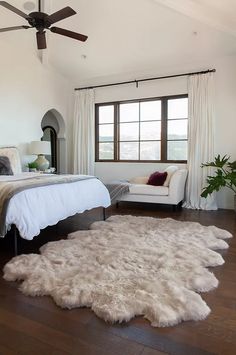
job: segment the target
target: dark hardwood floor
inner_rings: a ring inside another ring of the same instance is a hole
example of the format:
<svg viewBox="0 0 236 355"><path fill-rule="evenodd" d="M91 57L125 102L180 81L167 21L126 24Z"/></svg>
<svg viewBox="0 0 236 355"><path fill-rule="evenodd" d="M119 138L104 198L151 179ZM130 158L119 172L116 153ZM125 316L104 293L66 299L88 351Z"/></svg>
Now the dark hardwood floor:
<svg viewBox="0 0 236 355"><path fill-rule="evenodd" d="M198 322L184 322L174 327L164 328L152 328L148 322L139 316L128 323L111 325L97 318L90 309L63 310L55 305L49 297L27 297L18 291L18 284L4 281L1 276L0 283L0 354L43 355L75 354L86 355L156 355L160 354L193 355L216 354L227 355L236 354L236 242L235 237L229 241L230 247L224 254L225 264L212 270L220 282L218 289L201 295L213 311L206 320ZM172 217L179 220L192 221L197 221L205 225L214 225L228 230L236 236L236 215L234 211L224 210L209 212L185 210L173 212L170 207L132 204L121 204L118 209L110 208L107 212L107 216L114 214L128 214L158 217ZM64 236L69 232L80 229L86 229L92 221L102 219L102 211L98 209L69 219L45 230L32 242L20 240L20 250L25 253L32 252L37 252L39 246L50 240L55 240ZM13 255L12 236L8 235L6 239L0 241L0 264L1 268Z"/></svg>

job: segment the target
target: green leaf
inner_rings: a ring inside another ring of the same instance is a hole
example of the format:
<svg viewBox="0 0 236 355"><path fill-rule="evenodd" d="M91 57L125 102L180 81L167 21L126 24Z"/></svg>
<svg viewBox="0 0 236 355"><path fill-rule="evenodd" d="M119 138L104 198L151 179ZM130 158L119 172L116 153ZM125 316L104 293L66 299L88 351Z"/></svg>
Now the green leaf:
<svg viewBox="0 0 236 355"><path fill-rule="evenodd" d="M231 171L235 171L236 173L236 161L235 161L231 163L229 161L228 166L231 170Z"/></svg>
<svg viewBox="0 0 236 355"><path fill-rule="evenodd" d="M230 157L226 155L225 155L222 159L220 155L218 155L213 162L208 162L201 165L201 167L210 167L223 168L226 164L230 158Z"/></svg>
<svg viewBox="0 0 236 355"><path fill-rule="evenodd" d="M35 169L36 168L37 170L37 163L33 162L29 163L28 162L28 167L31 169Z"/></svg>
<svg viewBox="0 0 236 355"><path fill-rule="evenodd" d="M221 155L217 155L214 160L213 162L204 163L201 167L211 167L216 168L216 170L214 176L208 176L207 179L207 184L208 184L203 190L201 196L206 198L209 194L211 194L215 191L219 191L222 187L226 187L232 190L236 193L236 161L231 162L229 161L230 157L231 156L224 155L221 159Z"/></svg>

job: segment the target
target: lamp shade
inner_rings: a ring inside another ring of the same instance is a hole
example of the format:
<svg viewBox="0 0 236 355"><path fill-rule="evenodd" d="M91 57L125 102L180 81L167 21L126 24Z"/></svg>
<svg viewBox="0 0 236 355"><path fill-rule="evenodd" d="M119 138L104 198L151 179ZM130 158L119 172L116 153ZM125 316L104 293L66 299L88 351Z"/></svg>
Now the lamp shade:
<svg viewBox="0 0 236 355"><path fill-rule="evenodd" d="M32 141L30 144L30 154L35 155L51 155L51 143L47 141Z"/></svg>

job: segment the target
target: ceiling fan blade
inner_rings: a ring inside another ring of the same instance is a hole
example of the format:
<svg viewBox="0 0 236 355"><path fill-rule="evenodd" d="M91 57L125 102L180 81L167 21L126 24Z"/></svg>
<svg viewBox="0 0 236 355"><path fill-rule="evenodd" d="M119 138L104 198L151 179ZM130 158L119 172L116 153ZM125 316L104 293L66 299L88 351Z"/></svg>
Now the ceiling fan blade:
<svg viewBox="0 0 236 355"><path fill-rule="evenodd" d="M38 32L36 33L37 41L37 45L38 49L45 49L47 48L46 43L46 33L45 31L43 32Z"/></svg>
<svg viewBox="0 0 236 355"><path fill-rule="evenodd" d="M76 12L70 7L68 6L52 14L47 17L47 21L51 24L53 24L64 19L76 14Z"/></svg>
<svg viewBox="0 0 236 355"><path fill-rule="evenodd" d="M24 18L27 20L31 18L31 17L15 7L11 5L5 1L0 1L0 5L11 11Z"/></svg>
<svg viewBox="0 0 236 355"><path fill-rule="evenodd" d="M23 29L33 28L29 26L24 26L24 25L22 26L18 26L3 28L0 29L0 32L4 32Z"/></svg>
<svg viewBox="0 0 236 355"><path fill-rule="evenodd" d="M88 36L82 35L82 34L71 31L57 27L51 27L50 30L51 32L68 37L84 42L87 40Z"/></svg>

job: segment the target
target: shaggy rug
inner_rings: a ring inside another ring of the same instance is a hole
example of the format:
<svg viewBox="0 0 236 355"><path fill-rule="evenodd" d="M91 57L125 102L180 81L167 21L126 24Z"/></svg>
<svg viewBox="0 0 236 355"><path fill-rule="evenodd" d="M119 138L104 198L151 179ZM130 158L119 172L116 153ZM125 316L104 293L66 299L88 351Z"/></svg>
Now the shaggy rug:
<svg viewBox="0 0 236 355"><path fill-rule="evenodd" d="M98 317L111 322L129 321L132 317L142 315L151 322L152 326L172 326L182 321L203 319L209 314L210 309L198 293L214 289L218 284L216 277L206 268L224 264L222 256L213 250L228 249L228 244L223 240L231 237L230 233L214 226L204 227L198 223L188 222L179 222L169 218L161 219L146 217L122 216L116 215L104 221L93 223L89 231L78 231L69 235L67 240L62 240L48 243L41 248L41 255L36 254L22 255L15 257L4 266L4 279L10 281L23 280L19 289L26 295L35 296L50 295L58 305L64 308L84 307L91 307Z"/></svg>

